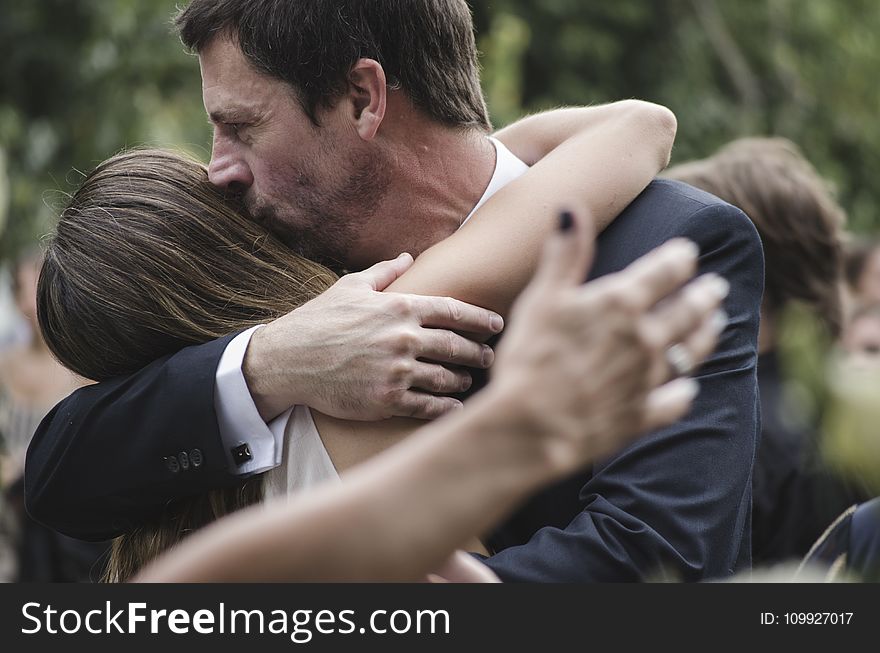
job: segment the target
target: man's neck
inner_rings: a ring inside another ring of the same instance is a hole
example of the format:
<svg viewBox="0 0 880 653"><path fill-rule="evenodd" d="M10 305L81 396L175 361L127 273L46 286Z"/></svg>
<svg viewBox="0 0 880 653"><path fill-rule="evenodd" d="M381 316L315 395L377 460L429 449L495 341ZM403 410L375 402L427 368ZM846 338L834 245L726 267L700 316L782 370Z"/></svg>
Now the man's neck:
<svg viewBox="0 0 880 653"><path fill-rule="evenodd" d="M388 159L391 170L391 185L375 216L374 228L364 235L359 251L369 252L373 261L392 258L405 251L417 256L426 249L454 233L484 194L492 178L496 163L495 149L484 133L477 130L457 130L422 121L419 125L401 125L390 140L395 144Z"/></svg>

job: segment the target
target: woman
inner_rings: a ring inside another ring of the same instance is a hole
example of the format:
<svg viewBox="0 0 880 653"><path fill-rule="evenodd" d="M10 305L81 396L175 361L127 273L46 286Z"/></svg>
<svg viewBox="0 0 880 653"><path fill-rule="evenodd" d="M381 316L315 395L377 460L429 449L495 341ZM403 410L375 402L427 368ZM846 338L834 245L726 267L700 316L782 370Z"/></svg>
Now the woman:
<svg viewBox="0 0 880 653"><path fill-rule="evenodd" d="M188 344L206 341L281 316L326 289L335 279L328 270L296 257L218 198L200 166L165 152L134 152L111 159L89 176L62 216L55 239L50 243L41 281L40 320L51 347L61 360L85 376L98 380L133 371ZM556 221L555 209L540 198L550 197L604 228L667 163L674 133L674 118L664 109L635 101L595 108L567 110L531 117L499 133L498 138L533 169L498 193L457 233L427 251L390 290L449 295L505 314L534 271L541 243ZM295 441L298 453L308 442L324 481L410 434L419 424L409 420L392 420L375 424L348 423L301 409L288 424L286 443ZM182 507L156 531L137 533L118 545L111 577L120 581L188 531L259 497L262 483L254 479L237 492L217 493ZM283 465L267 483L275 494L303 487L299 475L288 476Z"/></svg>

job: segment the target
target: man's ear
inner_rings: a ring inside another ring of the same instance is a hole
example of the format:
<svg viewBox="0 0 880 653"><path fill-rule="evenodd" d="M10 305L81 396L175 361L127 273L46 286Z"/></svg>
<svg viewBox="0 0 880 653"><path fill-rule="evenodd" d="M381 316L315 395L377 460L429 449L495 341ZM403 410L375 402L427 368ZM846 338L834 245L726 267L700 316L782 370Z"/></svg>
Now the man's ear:
<svg viewBox="0 0 880 653"><path fill-rule="evenodd" d="M355 64L348 75L350 99L352 110L351 117L360 136L365 142L374 139L385 116L387 97L386 77L383 68L377 61L370 59L360 59Z"/></svg>

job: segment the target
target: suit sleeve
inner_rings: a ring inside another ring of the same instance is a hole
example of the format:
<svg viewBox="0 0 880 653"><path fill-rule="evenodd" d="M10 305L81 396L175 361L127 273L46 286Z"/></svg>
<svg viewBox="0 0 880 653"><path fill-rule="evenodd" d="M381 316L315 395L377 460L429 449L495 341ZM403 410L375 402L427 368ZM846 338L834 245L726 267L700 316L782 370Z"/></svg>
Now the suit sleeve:
<svg viewBox="0 0 880 653"><path fill-rule="evenodd" d="M25 497L27 510L36 520L72 537L88 540L108 539L160 514L167 501L240 482L241 478L231 473L218 428L214 405L215 369L232 336L202 345L191 347L155 362L132 376L117 379L82 388L56 406L42 421L28 449L25 473Z"/></svg>
<svg viewBox="0 0 880 653"><path fill-rule="evenodd" d="M688 581L726 576L750 564L750 524L752 471L760 426L756 376L758 319L763 287L763 256L760 241L751 222L738 209L722 203L706 204L665 237L686 236L701 246L700 273L715 272L730 280L731 290L724 307L731 319L717 349L697 375L701 390L690 414L677 424L644 438L615 457L595 466L580 492L581 509L565 528L546 527L535 532L527 543L505 549L486 562L505 581L609 582L661 577Z"/></svg>

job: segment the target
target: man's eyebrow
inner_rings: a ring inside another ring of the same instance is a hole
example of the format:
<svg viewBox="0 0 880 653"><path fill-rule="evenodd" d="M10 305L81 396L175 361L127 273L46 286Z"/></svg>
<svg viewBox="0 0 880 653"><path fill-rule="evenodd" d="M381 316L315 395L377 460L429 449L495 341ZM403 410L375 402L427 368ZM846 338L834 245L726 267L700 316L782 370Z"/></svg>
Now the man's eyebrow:
<svg viewBox="0 0 880 653"><path fill-rule="evenodd" d="M222 109L218 110L212 111L209 114L209 121L216 124L242 122L247 121L247 113L240 109Z"/></svg>

